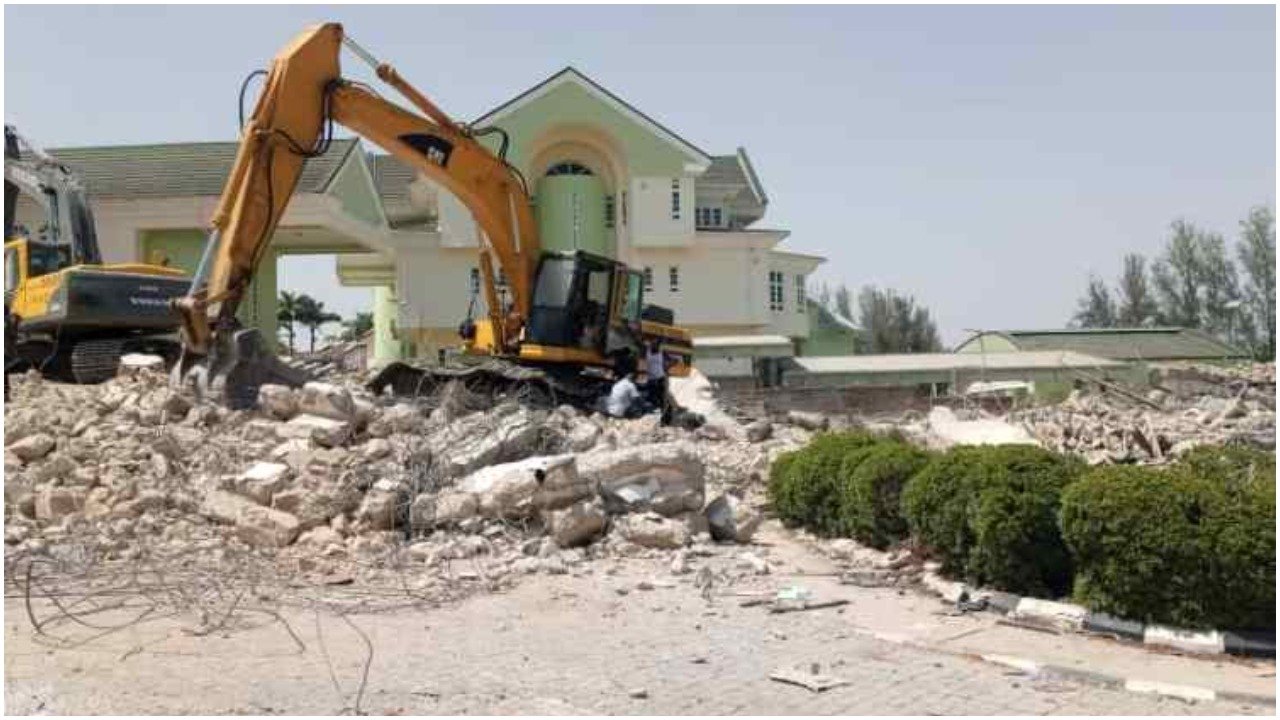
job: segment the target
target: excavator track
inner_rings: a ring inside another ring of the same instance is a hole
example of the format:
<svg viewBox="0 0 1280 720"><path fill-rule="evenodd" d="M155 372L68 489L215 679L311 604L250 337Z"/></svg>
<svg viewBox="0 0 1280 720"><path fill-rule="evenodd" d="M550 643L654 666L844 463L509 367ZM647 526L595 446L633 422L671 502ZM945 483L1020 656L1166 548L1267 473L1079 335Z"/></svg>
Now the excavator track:
<svg viewBox="0 0 1280 720"><path fill-rule="evenodd" d="M122 339L105 339L83 340L76 343L70 353L70 371L73 381L82 384L94 384L103 382L115 376L118 370L120 358L124 354L126 341Z"/></svg>
<svg viewBox="0 0 1280 720"><path fill-rule="evenodd" d="M524 404L547 406L567 404L586 410L592 409L596 401L609 387L609 379L566 370L523 365L499 359L491 359L478 364L462 367L417 366L402 362L393 362L377 373L366 385L374 394L383 394L389 387L393 394L403 397L421 397L433 395L447 383L460 382L469 392L493 397L506 396L515 398Z"/></svg>

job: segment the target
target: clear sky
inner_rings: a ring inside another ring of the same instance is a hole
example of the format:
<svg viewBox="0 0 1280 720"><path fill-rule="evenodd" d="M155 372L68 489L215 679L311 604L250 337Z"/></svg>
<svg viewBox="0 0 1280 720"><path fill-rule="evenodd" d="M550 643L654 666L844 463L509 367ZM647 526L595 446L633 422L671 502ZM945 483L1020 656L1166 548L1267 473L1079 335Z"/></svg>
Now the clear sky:
<svg viewBox="0 0 1280 720"><path fill-rule="evenodd" d="M331 18L458 118L471 119L570 63L713 155L747 147L772 203L761 225L790 229L789 249L827 256L818 280L889 286L913 293L933 311L949 343L971 328L1060 326L1067 320L1090 270L1113 278L1126 251L1158 252L1170 221L1180 216L1232 237L1251 204L1274 203L1276 142L1275 7L999 7L502 7L6 6L4 116L46 146L235 139L238 84L306 24ZM335 294L331 259L282 268L284 287L328 294L329 303L348 315L366 294Z"/></svg>

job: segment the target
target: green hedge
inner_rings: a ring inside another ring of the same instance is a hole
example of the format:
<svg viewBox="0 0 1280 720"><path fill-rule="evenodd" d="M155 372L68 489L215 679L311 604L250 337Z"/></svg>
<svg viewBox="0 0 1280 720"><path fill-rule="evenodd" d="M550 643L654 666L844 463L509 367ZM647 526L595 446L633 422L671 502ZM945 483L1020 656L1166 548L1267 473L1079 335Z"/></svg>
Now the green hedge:
<svg viewBox="0 0 1280 720"><path fill-rule="evenodd" d="M1167 468L1113 466L1085 469L1078 460L1028 445L960 446L941 454L913 448L899 438L857 432L821 434L807 447L779 456L771 466L768 491L772 508L783 521L826 535L846 535L879 549L909 537L941 560L944 572L971 582L1038 597L1058 597L1073 590L1075 599L1090 608L1133 619L1184 626L1242 629L1275 627L1275 454L1234 447L1198 447Z"/></svg>
<svg viewBox="0 0 1280 720"><path fill-rule="evenodd" d="M914 537L937 554L945 572L963 577L969 582L990 585L1013 592L1043 596L1064 593L1070 588L1071 561L1058 529L1057 515L1060 493L1081 471L1080 463L1063 456L1029 445L960 446L936 457L909 482L902 496L903 510Z"/></svg>
<svg viewBox="0 0 1280 720"><path fill-rule="evenodd" d="M1255 451L1215 448L1198 450L1169 468L1123 467L1094 468L1064 493L1062 503L1062 533L1076 560L1075 598L1091 608L1130 618L1189 627L1274 629L1275 625L1275 488L1273 455Z"/></svg>
<svg viewBox="0 0 1280 720"><path fill-rule="evenodd" d="M906 538L908 534L908 526L901 510L901 494L908 481L928 463L930 457L928 453L901 442L887 441L847 455L841 474L844 480L839 500L840 529L843 534L847 534L872 547L883 549Z"/></svg>
<svg viewBox="0 0 1280 720"><path fill-rule="evenodd" d="M845 462L852 456L857 456L877 445L889 441L884 437L864 432L825 433L818 436L806 447L775 462L770 474L769 497L772 508L788 524L804 526L820 534L829 535L838 534L843 526L840 515L841 488L847 481L846 473L857 465Z"/></svg>

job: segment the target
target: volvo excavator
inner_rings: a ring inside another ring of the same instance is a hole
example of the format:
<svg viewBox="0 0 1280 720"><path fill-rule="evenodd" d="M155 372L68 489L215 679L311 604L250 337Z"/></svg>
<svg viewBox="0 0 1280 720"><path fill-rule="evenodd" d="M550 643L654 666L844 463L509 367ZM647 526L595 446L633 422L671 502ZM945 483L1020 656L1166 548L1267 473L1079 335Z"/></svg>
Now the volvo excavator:
<svg viewBox="0 0 1280 720"><path fill-rule="evenodd" d="M421 394L454 377L499 391L531 389L559 402L583 403L599 394L611 376L632 367L641 349L655 343L669 360L671 376L687 375L691 366L691 334L674 324L671 311L645 305L642 274L613 259L582 252L544 252L525 179L505 158L510 139L500 127L473 127L455 121L428 98L344 34L342 25L330 22L307 29L282 49L273 61L252 114L244 125L238 153L210 225L205 251L188 294L173 303L181 318L183 354L174 369L174 381L235 407L251 406L263 382L297 385L306 379L274 358L254 329L240 328L234 315L293 192L306 160L327 152L336 123L367 139L455 195L472 213L478 230L479 268L488 317L464 319L459 328L461 356L480 360L461 367L419 367L397 361L372 378L369 387L379 394L389 387L398 394ZM344 46L374 69L376 76L406 99L413 110L388 101L367 85L341 77L339 55ZM496 152L480 140L491 135L497 142ZM507 291L499 297L497 277L505 278Z"/></svg>
<svg viewBox="0 0 1280 720"><path fill-rule="evenodd" d="M171 300L185 295L190 281L180 269L133 263L103 264L87 194L79 178L71 169L19 134L13 126L5 125L5 312L6 321L5 374L31 366L53 379L85 383L99 382L115 375L121 354L129 352L149 352L176 359L180 349L176 331L179 324L168 307ZM35 204L39 216L31 219L36 227L28 230L18 222L18 199L25 196Z"/></svg>

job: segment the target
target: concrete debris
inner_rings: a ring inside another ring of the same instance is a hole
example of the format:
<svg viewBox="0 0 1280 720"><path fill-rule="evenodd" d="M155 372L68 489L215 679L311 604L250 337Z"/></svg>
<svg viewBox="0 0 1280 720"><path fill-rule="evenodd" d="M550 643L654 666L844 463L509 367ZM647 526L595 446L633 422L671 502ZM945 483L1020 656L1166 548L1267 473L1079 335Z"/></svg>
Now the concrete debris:
<svg viewBox="0 0 1280 720"><path fill-rule="evenodd" d="M590 453L579 457L579 473L598 488L607 508L612 513L645 511L650 510L669 516L688 511L696 511L702 509L705 489L705 468L693 443L688 441L631 447L624 450Z"/></svg>
<svg viewBox="0 0 1280 720"><path fill-rule="evenodd" d="M746 425L745 432L747 438L750 442L757 443L767 440L773 435L773 426L768 420L759 420Z"/></svg>
<svg viewBox="0 0 1280 720"><path fill-rule="evenodd" d="M268 415L278 420L287 421L297 414L299 406L298 400L291 388L285 386L273 384L264 384L259 388L258 401L260 409Z"/></svg>
<svg viewBox="0 0 1280 720"><path fill-rule="evenodd" d="M830 422L826 415L819 413L796 410L790 410L787 415L787 420L792 424L811 431L823 431L828 429Z"/></svg>
<svg viewBox="0 0 1280 720"><path fill-rule="evenodd" d="M653 512L625 515L616 520L615 524L621 536L630 542L646 548L669 549L679 549L689 544L691 535L686 524L663 516Z"/></svg>
<svg viewBox="0 0 1280 720"><path fill-rule="evenodd" d="M354 377L333 376L298 389L264 384L254 411L231 411L169 388L168 377L145 364L100 385L73 386L16 375L5 411L5 541L8 551L33 554L65 552L100 563L168 555L219 570L229 557L251 556L273 562L279 573L302 573L316 582L358 582L413 565L411 592L453 597L466 588L491 588L525 573L590 575L593 563L622 558L657 558L676 577L704 571L709 555L719 551L729 567L740 562L732 550L711 543L749 543L760 520L769 461L808 437L791 426L757 422L750 431L703 399L715 422L697 430L662 425L656 413L627 421L563 406L552 409L507 398L477 395L458 382L416 400L371 395Z"/></svg>
<svg viewBox="0 0 1280 720"><path fill-rule="evenodd" d="M37 433L14 442L6 447L6 452L10 453L23 462L31 462L42 458L50 453L56 445L56 440L50 435L43 433Z"/></svg>
<svg viewBox="0 0 1280 720"><path fill-rule="evenodd" d="M1267 449L1275 448L1275 401L1274 364L1257 364L1242 368L1219 368L1203 366L1164 369L1157 377L1155 389L1143 396L1112 384L1106 386L1085 384L1059 405L1016 412L1008 416L1011 422L1019 423L1046 448L1080 455L1091 464L1129 463L1154 464L1170 462L1188 450L1201 444L1238 444Z"/></svg>
<svg viewBox="0 0 1280 720"><path fill-rule="evenodd" d="M724 494L709 503L704 513L707 520L711 537L718 542L734 542L744 544L749 543L754 533L763 520L763 515L757 510L750 507L746 502L732 494Z"/></svg>
<svg viewBox="0 0 1280 720"><path fill-rule="evenodd" d="M564 509L549 513L547 524L553 539L560 548L576 547L587 543L604 530L607 522L607 516L602 507L596 502L581 502Z"/></svg>

